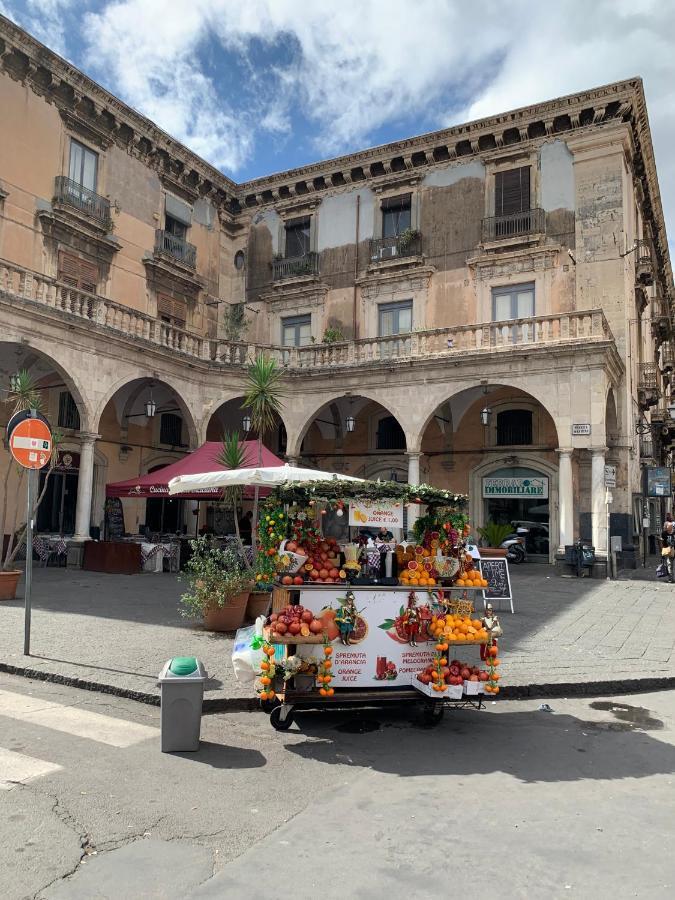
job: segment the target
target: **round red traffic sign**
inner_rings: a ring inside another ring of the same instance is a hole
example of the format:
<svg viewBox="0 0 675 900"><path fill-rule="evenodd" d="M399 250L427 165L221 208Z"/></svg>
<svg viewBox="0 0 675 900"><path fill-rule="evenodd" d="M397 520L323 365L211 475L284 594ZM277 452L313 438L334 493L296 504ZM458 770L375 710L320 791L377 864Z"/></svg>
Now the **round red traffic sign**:
<svg viewBox="0 0 675 900"><path fill-rule="evenodd" d="M22 467L30 469L41 469L49 462L52 450L52 436L49 428L41 419L33 418L28 418L17 424L12 431L9 442L11 454Z"/></svg>

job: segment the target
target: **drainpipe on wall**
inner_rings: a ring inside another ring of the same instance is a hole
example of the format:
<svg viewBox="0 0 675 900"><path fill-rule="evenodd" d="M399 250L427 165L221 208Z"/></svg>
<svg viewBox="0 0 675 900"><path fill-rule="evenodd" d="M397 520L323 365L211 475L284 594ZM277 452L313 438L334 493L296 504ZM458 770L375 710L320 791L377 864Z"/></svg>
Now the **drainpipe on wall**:
<svg viewBox="0 0 675 900"><path fill-rule="evenodd" d="M355 253L354 276L353 299L353 340L355 341L358 337L357 328L358 330L357 301L357 286L356 282L358 275L359 241L360 211L360 194L357 194L356 203L356 216L355 239Z"/></svg>

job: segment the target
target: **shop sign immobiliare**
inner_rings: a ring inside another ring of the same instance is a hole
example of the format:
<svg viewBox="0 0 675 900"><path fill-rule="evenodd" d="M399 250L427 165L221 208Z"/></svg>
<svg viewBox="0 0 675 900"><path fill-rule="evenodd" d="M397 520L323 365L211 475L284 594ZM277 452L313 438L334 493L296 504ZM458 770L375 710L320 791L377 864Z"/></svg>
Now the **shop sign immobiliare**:
<svg viewBox="0 0 675 900"><path fill-rule="evenodd" d="M548 499L548 478L544 477L483 477L482 482L483 498L535 498Z"/></svg>

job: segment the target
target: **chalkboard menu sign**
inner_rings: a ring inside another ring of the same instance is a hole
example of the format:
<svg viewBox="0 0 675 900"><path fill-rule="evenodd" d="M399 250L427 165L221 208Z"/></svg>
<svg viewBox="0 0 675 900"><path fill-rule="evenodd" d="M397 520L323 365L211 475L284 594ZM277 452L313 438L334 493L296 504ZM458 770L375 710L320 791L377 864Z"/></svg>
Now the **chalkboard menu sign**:
<svg viewBox="0 0 675 900"><path fill-rule="evenodd" d="M508 565L506 558L481 558L480 563L480 568L484 579L488 580L488 588L483 590L484 601L505 600L511 601L512 597ZM513 613L513 606L511 602L511 610Z"/></svg>
<svg viewBox="0 0 675 900"><path fill-rule="evenodd" d="M105 504L105 535L108 540L112 540L123 537L125 533L125 527L124 516L121 498L107 498Z"/></svg>

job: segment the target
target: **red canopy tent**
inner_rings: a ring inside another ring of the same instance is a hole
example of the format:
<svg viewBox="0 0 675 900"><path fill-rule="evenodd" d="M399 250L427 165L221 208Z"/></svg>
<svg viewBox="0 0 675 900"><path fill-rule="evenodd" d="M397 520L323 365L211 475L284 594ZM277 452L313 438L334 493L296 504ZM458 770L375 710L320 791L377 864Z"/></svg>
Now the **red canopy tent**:
<svg viewBox="0 0 675 900"><path fill-rule="evenodd" d="M151 473L116 483L111 483L106 486L106 496L124 498L160 498L169 496L168 483L175 476L225 470L217 460L222 451L222 444L218 441L209 441L183 458ZM222 489L203 489L177 496L187 499L200 500L220 500ZM241 442L245 452L244 467L257 466L259 462L257 442L253 441ZM263 445L261 465L270 467L283 466L284 462ZM244 489L244 496L253 497L253 487ZM261 489L261 495L266 495L270 489Z"/></svg>

